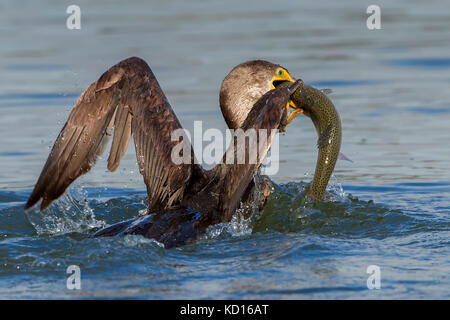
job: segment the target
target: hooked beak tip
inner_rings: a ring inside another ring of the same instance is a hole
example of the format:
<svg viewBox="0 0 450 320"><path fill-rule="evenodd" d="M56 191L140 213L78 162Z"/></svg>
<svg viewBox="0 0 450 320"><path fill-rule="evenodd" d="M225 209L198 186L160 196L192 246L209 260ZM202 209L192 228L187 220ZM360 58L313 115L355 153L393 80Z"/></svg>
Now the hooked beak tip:
<svg viewBox="0 0 450 320"><path fill-rule="evenodd" d="M304 84L303 80L299 79L297 80L288 88L289 94L290 94L294 93L299 86Z"/></svg>

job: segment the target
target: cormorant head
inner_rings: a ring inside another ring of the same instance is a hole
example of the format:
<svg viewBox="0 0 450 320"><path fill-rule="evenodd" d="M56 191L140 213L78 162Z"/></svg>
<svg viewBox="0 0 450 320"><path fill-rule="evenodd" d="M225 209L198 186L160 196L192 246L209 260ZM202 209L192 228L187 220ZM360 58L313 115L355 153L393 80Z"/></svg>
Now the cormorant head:
<svg viewBox="0 0 450 320"><path fill-rule="evenodd" d="M233 68L223 81L220 92L220 106L224 117L227 124L230 129L236 129L241 127L248 114L257 100L270 90L275 88L280 84L286 81L294 82L295 80L286 69L276 64L261 60L254 60L242 63ZM291 100L288 105L295 106Z"/></svg>

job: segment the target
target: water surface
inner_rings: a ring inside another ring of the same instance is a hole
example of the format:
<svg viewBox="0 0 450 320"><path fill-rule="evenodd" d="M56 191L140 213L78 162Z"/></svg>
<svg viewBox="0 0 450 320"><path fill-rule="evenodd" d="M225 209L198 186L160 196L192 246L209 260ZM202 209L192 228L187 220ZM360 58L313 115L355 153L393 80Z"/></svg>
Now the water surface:
<svg viewBox="0 0 450 320"><path fill-rule="evenodd" d="M325 2L277 1L159 1L107 2L77 1L82 11L82 30L70 31L65 26L67 2L5 0L0 6L0 298L107 298L312 299L376 298L380 299L449 298L450 172L450 5L445 1L415 1L379 2L382 14L382 30L369 31L365 26L367 1ZM236 222L211 229L206 238L195 244L166 251L158 243L140 237L90 239L89 235L99 228L137 215L146 206L145 189L137 167L132 143L115 174L107 172L105 158L88 174L79 179L68 194L42 214L35 209L25 214L23 207L48 155L49 150L79 94L108 68L122 59L134 55L145 59L153 70L184 127L192 131L194 120L203 120L203 128L227 128L218 107L218 91L223 77L238 63L259 57L286 66L292 74L319 88L332 88L331 97L341 115L344 133L341 151L354 162L339 161L331 184L332 200L316 206L304 202L303 187L310 181L316 158L316 134L309 118L298 118L280 138L280 170L272 179L278 184L264 212L249 222ZM66 288L66 267L77 264L82 269L82 289L74 292ZM381 290L369 290L366 284L370 264L381 267Z"/></svg>

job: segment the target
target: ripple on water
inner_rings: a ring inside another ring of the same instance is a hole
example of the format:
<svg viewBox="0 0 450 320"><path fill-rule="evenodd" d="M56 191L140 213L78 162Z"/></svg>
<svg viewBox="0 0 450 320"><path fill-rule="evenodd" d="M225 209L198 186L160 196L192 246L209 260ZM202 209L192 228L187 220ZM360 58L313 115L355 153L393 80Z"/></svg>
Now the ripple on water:
<svg viewBox="0 0 450 320"><path fill-rule="evenodd" d="M450 58L406 58L404 59L397 59L385 60L384 62L389 65L405 67L413 67L418 68L433 69L450 68Z"/></svg>
<svg viewBox="0 0 450 320"><path fill-rule="evenodd" d="M385 297L389 292L398 297L410 286L421 287L418 294L430 286L441 292L439 281L445 281L444 270L438 267L448 257L443 251L448 250L450 226L448 214L433 215L372 201L361 200L343 191L339 183L334 181L329 189L329 201L319 204L310 203L303 197L305 182L294 182L276 185L264 211L253 220L245 220L236 216L232 222L211 228L210 234L194 244L166 251L158 242L138 236L128 236L120 238L88 238L98 228L136 216L146 206L145 191L127 189L71 188L69 193L43 213L33 210L25 214L22 209L29 191L0 191L0 254L1 258L0 281L14 289L0 292L0 296L31 297L66 297L73 294L66 291L64 287L67 266L74 264L80 266L83 276L83 289L78 296L113 297L177 298L189 296L195 298L265 298L360 297L365 295L365 269L368 264L380 264L391 277L385 283ZM418 190L432 196L435 190L448 191L449 183L404 183L382 186L350 186L345 190L360 194L388 194L399 192L414 197ZM411 272L422 273L423 285L419 279L412 284Z"/></svg>

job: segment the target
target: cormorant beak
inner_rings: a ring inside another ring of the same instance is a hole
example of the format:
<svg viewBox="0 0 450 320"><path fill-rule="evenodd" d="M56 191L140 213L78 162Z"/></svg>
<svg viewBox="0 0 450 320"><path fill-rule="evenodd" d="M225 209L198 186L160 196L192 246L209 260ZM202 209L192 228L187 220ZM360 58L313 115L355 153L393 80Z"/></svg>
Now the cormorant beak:
<svg viewBox="0 0 450 320"><path fill-rule="evenodd" d="M290 95L291 95L296 91L299 86L304 84L303 80L299 79L297 80L295 80L293 84L290 86L288 90Z"/></svg>
<svg viewBox="0 0 450 320"><path fill-rule="evenodd" d="M291 94L293 94L299 86L303 84L303 80L295 80L284 68L281 75L277 75L272 79L271 84L271 89L275 89L279 85L287 81L291 82L292 84L289 89ZM290 123L294 118L303 113L303 109L295 104L295 102L291 98L287 104L288 114L287 124L286 125Z"/></svg>
<svg viewBox="0 0 450 320"><path fill-rule="evenodd" d="M272 79L271 84L271 90L275 89L279 85L284 82L288 81L293 83L296 81L285 69L280 67L278 70L282 73L281 74L277 73L275 77Z"/></svg>
<svg viewBox="0 0 450 320"><path fill-rule="evenodd" d="M303 109L295 104L296 103L292 100L291 96L287 105L288 111L288 118L286 124L286 126L295 118L300 115L303 114ZM294 94L298 88L304 84L303 80L299 79L300 80L297 80L290 86L288 90L290 95Z"/></svg>

